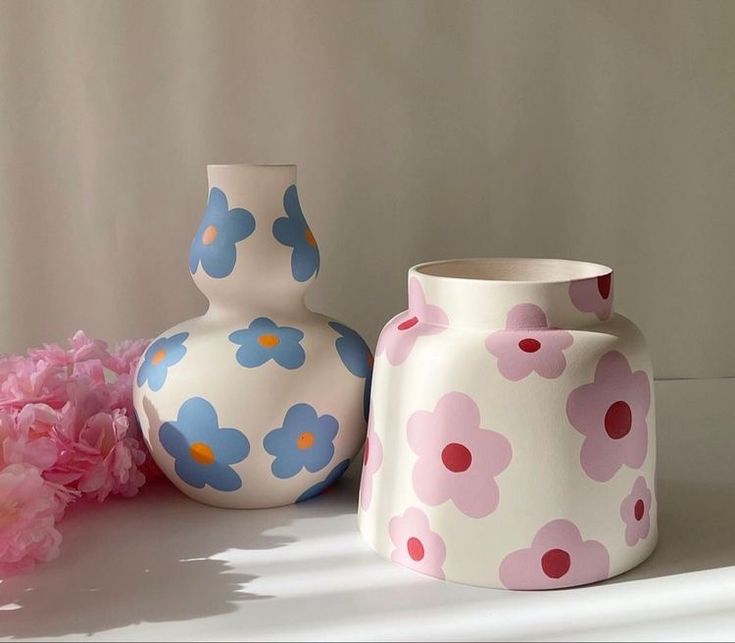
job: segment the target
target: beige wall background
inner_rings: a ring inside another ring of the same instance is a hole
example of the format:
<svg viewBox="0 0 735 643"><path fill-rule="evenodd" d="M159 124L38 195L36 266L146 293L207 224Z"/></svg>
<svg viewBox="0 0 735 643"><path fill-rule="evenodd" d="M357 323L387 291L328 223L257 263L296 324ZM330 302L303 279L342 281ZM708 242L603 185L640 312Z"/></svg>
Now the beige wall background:
<svg viewBox="0 0 735 643"><path fill-rule="evenodd" d="M206 201L206 163L297 162L302 205L321 245L323 270L309 295L310 304L353 325L373 342L386 319L404 307L406 269L418 261L462 256L507 255L579 258L607 263L616 268L618 310L636 320L650 338L659 377L735 376L735 2L453 2L446 0L414 2L190 2L17 2L2 0L0 10L0 351L14 351L43 341L60 340L78 328L109 339L151 335L204 309L204 301L187 274L188 246Z"/></svg>

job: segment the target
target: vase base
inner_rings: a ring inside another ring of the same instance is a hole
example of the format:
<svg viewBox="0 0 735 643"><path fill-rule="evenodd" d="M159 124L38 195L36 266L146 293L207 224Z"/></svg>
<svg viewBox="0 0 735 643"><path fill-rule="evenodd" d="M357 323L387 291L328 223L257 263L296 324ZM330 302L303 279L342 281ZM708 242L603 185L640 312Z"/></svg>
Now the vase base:
<svg viewBox="0 0 735 643"><path fill-rule="evenodd" d="M420 575L436 580L474 587L510 591L552 591L564 589L570 589L603 583L623 575L639 567L651 557L657 545L657 536L652 536L646 547L636 557L631 559L629 563L621 566L613 571L607 577L592 578L585 582L571 584L566 586L562 585L554 587L538 587L510 588L503 585L497 580L485 582L465 578L453 577L448 574L441 578L423 572L392 560L390 554L384 554L372 543L363 534L363 538L370 549L382 558Z"/></svg>

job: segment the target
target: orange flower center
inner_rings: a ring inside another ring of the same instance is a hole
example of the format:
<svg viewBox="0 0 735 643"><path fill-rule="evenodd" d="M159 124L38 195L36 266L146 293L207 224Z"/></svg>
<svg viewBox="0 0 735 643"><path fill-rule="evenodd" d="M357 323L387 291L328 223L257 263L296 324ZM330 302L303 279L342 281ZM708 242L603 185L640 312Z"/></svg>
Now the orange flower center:
<svg viewBox="0 0 735 643"><path fill-rule="evenodd" d="M202 235L202 243L207 246L212 244L215 240L218 234L217 228L213 225L209 225L204 231Z"/></svg>
<svg viewBox="0 0 735 643"><path fill-rule="evenodd" d="M304 232L304 237L307 243L313 247L316 247L316 240L311 230L307 227Z"/></svg>
<svg viewBox="0 0 735 643"><path fill-rule="evenodd" d="M151 361L154 366L159 364L164 360L166 356L166 351L163 349L159 349L152 358Z"/></svg>
<svg viewBox="0 0 735 643"><path fill-rule="evenodd" d="M274 334L265 334L258 337L258 341L260 345L266 348L272 348L276 346L281 342L278 336Z"/></svg>
<svg viewBox="0 0 735 643"><path fill-rule="evenodd" d="M213 451L210 446L202 442L198 442L190 445L190 454L193 460L199 464L204 465L212 465L215 461L215 456Z"/></svg>
<svg viewBox="0 0 735 643"><path fill-rule="evenodd" d="M311 432L303 432L298 435L297 441L297 447L302 450L311 448L313 446L315 439L315 435Z"/></svg>

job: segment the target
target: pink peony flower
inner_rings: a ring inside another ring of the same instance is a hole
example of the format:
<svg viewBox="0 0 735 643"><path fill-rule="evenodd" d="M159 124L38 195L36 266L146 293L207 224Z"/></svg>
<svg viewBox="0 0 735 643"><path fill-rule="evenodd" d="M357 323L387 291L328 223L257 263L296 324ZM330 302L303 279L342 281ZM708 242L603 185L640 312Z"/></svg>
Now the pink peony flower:
<svg viewBox="0 0 735 643"><path fill-rule="evenodd" d="M72 365L90 360L98 360L102 362L109 358L108 347L107 343L101 340L91 340L84 332L79 330L69 340L70 349L66 350L56 344L46 344L42 347L29 349L28 355L32 360L39 361L43 360L50 364L58 366Z"/></svg>
<svg viewBox="0 0 735 643"><path fill-rule="evenodd" d="M110 494L134 496L146 479L143 470L159 472L147 456L132 405L132 375L147 342L139 341L125 342L110 352L105 342L89 338L80 331L70 339L68 350L54 344L28 350L28 356L0 356L0 538L0 576L31 568L35 560L44 560L58 550L60 537L52 525L61 518L67 503L83 496L103 500ZM28 492L20 494L21 487Z"/></svg>
<svg viewBox="0 0 735 643"><path fill-rule="evenodd" d="M124 410L100 411L80 423L72 408L68 407L65 411L60 430L61 453L53 468L46 472L46 478L51 481L75 489L84 495L102 501L111 493L129 497L135 495L145 481L145 476L138 470L147 457L141 445L136 439L128 437L129 419Z"/></svg>
<svg viewBox="0 0 735 643"><path fill-rule="evenodd" d="M505 329L494 332L486 340L485 344L488 351L497 358L498 369L505 378L514 381L521 380L534 371L543 378L559 378L566 366L566 360L563 351L571 346L573 338L570 332L549 328L544 310L532 303L515 305L508 314Z"/></svg>
<svg viewBox="0 0 735 643"><path fill-rule="evenodd" d="M382 464L383 458L383 452L382 443L379 437L373 428L373 414L371 409L368 418L367 434L364 448L363 465L360 489L360 502L363 509L367 509L371 503L373 483L373 477Z"/></svg>
<svg viewBox="0 0 735 643"><path fill-rule="evenodd" d="M449 323L446 313L438 306L427 304L419 279L412 278L409 285L409 309L390 320L381 333L376 348L376 358L385 352L390 365L398 365L405 361L411 352L416 341L421 336L437 334L443 332Z"/></svg>
<svg viewBox="0 0 735 643"><path fill-rule="evenodd" d="M150 342L149 340L125 340L115 347L110 353L109 357L105 361L105 366L119 375L125 374L132 377L139 361Z"/></svg>
<svg viewBox="0 0 735 643"><path fill-rule="evenodd" d="M500 580L508 589L529 590L561 588L591 583L609 578L609 556L607 550L600 542L593 540L584 541L577 527L571 521L560 519L545 524L537 533L530 547L513 552L504 558L499 569Z"/></svg>
<svg viewBox="0 0 735 643"><path fill-rule="evenodd" d="M55 435L55 425L59 422L60 414L46 404L28 404L15 414L7 412L0 412L0 441L2 448L0 455L0 463L6 464L28 464L34 466L40 471L44 471L52 466L58 457L59 450Z"/></svg>
<svg viewBox="0 0 735 643"><path fill-rule="evenodd" d="M607 320L611 315L614 295L613 282L613 274L611 273L594 278L571 281L569 291L571 300L575 307L582 312L590 312L596 314L600 320Z"/></svg>
<svg viewBox="0 0 735 643"><path fill-rule="evenodd" d="M19 409L29 403L45 403L55 408L60 407L66 399L66 392L65 388L68 377L66 367L53 364L45 359L34 360L30 358L17 356L0 357L0 409Z"/></svg>
<svg viewBox="0 0 735 643"><path fill-rule="evenodd" d="M389 535L395 548L391 554L391 560L421 573L441 579L445 577L442 567L446 556L446 548L443 539L436 533L431 530L428 518L419 508L409 507L402 516L394 516L389 522Z"/></svg>
<svg viewBox="0 0 735 643"><path fill-rule="evenodd" d="M629 495L625 497L621 504L620 511L621 518L626 523L625 536L626 543L630 546L634 546L638 541L647 537L650 530L650 511L652 500L652 493L643 477L639 476L636 480Z"/></svg>
<svg viewBox="0 0 735 643"><path fill-rule="evenodd" d="M475 402L465 394L457 392L445 394L439 401L434 411L417 411L408 420L408 441L411 448L419 457L414 466L412 479L415 492L424 503L434 506L451 500L462 513L474 518L484 517L495 510L499 502L499 488L494 478L509 466L512 456L511 446L507 439L499 433L480 427L480 412Z"/></svg>
<svg viewBox="0 0 735 643"><path fill-rule="evenodd" d="M643 370L632 372L627 360L622 354L616 351L609 351L599 360L592 383L581 386L571 392L566 405L568 419L576 430L586 436L580 454L582 467L589 477L600 482L609 481L624 464L634 469L642 466L647 453L648 431L646 420L651 400L649 378Z"/></svg>
<svg viewBox="0 0 735 643"><path fill-rule="evenodd" d="M61 536L54 526L59 509L57 499L53 489L47 485L36 468L25 464L11 464L0 471L0 577L31 571L37 561L48 561L58 556Z"/></svg>

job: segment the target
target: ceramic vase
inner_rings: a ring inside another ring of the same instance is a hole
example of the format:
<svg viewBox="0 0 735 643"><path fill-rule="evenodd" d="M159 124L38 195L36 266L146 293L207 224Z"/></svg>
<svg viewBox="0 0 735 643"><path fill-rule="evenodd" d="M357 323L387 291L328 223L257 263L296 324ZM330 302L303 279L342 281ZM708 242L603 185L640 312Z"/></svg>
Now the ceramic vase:
<svg viewBox="0 0 735 643"><path fill-rule="evenodd" d="M303 295L319 272L319 247L299 205L295 166L208 165L209 193L206 210L190 247L189 269L195 283L210 301L207 313L169 328L151 343L141 360L136 374L134 401L147 444L157 464L181 491L196 500L221 507L244 508L270 507L302 501L321 493L342 475L364 441L372 358L368 347L355 330L306 308Z"/></svg>
<svg viewBox="0 0 735 643"><path fill-rule="evenodd" d="M480 586L529 590L567 587L600 581L632 568L652 553L657 537L655 492L655 428L652 367L643 336L631 321L613 312L613 273L608 267L574 261L519 259L480 259L427 263L410 269L408 281L408 310L393 318L382 331L376 351L371 409L359 503L359 526L366 541L381 555L425 575Z"/></svg>

